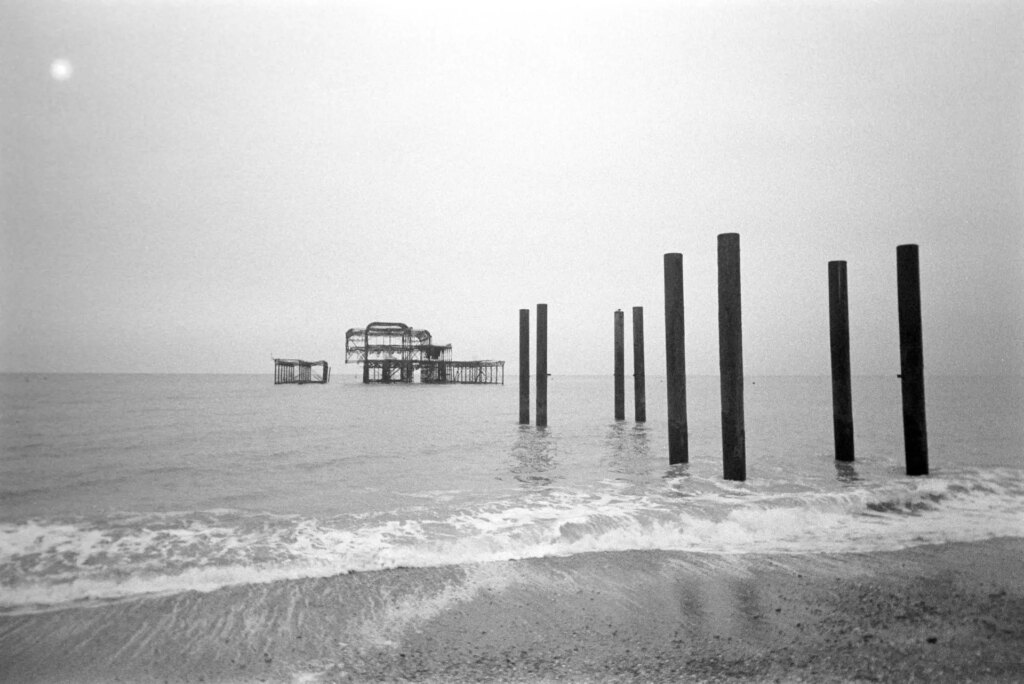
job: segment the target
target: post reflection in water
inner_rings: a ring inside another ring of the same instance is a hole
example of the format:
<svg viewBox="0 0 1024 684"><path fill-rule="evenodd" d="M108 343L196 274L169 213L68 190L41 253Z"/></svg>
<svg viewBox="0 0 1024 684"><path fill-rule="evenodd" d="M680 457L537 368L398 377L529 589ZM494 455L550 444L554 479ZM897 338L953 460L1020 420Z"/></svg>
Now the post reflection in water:
<svg viewBox="0 0 1024 684"><path fill-rule="evenodd" d="M683 463L671 464L662 476L663 479L670 482L677 479L690 477L689 469L690 465L687 461Z"/></svg>
<svg viewBox="0 0 1024 684"><path fill-rule="evenodd" d="M838 481L842 483L853 483L859 481L860 479L855 469L853 462L847 462L835 460L836 476Z"/></svg>
<svg viewBox="0 0 1024 684"><path fill-rule="evenodd" d="M626 476L625 479L641 478L651 473L653 466L650 451L650 429L643 423L630 425L620 421L610 425L606 435L604 457L608 470Z"/></svg>
<svg viewBox="0 0 1024 684"><path fill-rule="evenodd" d="M532 487L547 487L553 483L554 478L544 474L553 470L556 466L557 447L546 426L539 428L527 425L519 425L517 431L517 440L511 451L513 462L509 470L516 480Z"/></svg>

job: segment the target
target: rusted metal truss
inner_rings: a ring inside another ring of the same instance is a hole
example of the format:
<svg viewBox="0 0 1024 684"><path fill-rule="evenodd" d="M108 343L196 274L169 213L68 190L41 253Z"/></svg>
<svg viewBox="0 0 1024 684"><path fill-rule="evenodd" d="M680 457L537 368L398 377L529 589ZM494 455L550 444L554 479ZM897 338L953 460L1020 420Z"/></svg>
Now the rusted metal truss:
<svg viewBox="0 0 1024 684"><path fill-rule="evenodd" d="M346 363L383 360L419 361L426 360L451 360L451 345L433 345L430 331L414 329L401 323L375 322L370 324L364 329L349 329L346 333Z"/></svg>
<svg viewBox="0 0 1024 684"><path fill-rule="evenodd" d="M474 384L504 384L504 361L452 361L452 345L434 345L428 330L415 329L402 323L388 322L374 322L363 328L351 328L346 333L346 363L363 363L363 383L412 383L418 371L420 382L431 384L465 383Z"/></svg>
<svg viewBox="0 0 1024 684"><path fill-rule="evenodd" d="M326 384L329 380L329 364L324 360L312 362L296 359L284 359L274 358L275 368L274 384L305 384L309 383ZM319 373L314 372L314 367L319 367Z"/></svg>

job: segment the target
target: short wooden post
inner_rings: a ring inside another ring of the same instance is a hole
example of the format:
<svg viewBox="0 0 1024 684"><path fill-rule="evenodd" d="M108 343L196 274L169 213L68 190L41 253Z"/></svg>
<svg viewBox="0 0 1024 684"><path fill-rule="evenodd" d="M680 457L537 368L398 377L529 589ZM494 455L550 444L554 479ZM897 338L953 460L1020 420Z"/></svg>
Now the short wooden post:
<svg viewBox="0 0 1024 684"><path fill-rule="evenodd" d="M718 235L718 276L720 371L723 455L724 477L728 480L745 480L745 429L744 425L741 306L740 251L739 235L735 233Z"/></svg>
<svg viewBox="0 0 1024 684"><path fill-rule="evenodd" d="M530 375L529 328L529 309L519 309L519 424L530 424L530 411L529 407L530 395L529 379Z"/></svg>
<svg viewBox="0 0 1024 684"><path fill-rule="evenodd" d="M624 315L622 310L615 310L614 315L614 410L615 420L625 420L624 397Z"/></svg>
<svg viewBox="0 0 1024 684"><path fill-rule="evenodd" d="M536 425L539 427L547 425L547 382L548 378L547 367L547 304L537 304L536 379L537 388L536 407Z"/></svg>
<svg viewBox="0 0 1024 684"><path fill-rule="evenodd" d="M828 266L830 331L833 417L835 456L838 461L854 461L854 441L851 378L848 309L847 263L843 261L829 261Z"/></svg>
<svg viewBox="0 0 1024 684"><path fill-rule="evenodd" d="M670 464L688 463L688 435L686 393L684 303L682 253L666 253L664 258L665 321L666 351L667 416L668 420L668 447Z"/></svg>
<svg viewBox="0 0 1024 684"><path fill-rule="evenodd" d="M922 330L918 244L908 244L897 246L897 275L903 416L906 468L907 475L928 475L928 456L924 388Z"/></svg>
<svg viewBox="0 0 1024 684"><path fill-rule="evenodd" d="M634 405L636 422L646 422L645 374L644 341L643 322L643 307L635 306L633 310L633 351L634 373Z"/></svg>

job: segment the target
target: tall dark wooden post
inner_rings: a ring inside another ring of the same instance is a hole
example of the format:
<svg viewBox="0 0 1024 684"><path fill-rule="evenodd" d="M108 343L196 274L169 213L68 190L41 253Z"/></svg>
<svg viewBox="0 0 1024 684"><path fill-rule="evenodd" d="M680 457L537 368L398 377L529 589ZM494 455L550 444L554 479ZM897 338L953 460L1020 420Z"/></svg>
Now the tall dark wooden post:
<svg viewBox="0 0 1024 684"><path fill-rule="evenodd" d="M918 244L909 244L897 246L897 273L903 419L906 462L907 475L928 475L928 456L924 388L922 330Z"/></svg>
<svg viewBox="0 0 1024 684"><path fill-rule="evenodd" d="M664 258L665 322L666 348L666 369L669 464L688 463L688 435L686 393L684 305L682 253L666 253Z"/></svg>
<svg viewBox="0 0 1024 684"><path fill-rule="evenodd" d="M530 360L529 345L529 309L519 309L519 316L519 424L529 424L530 419L529 400L530 402L529 371Z"/></svg>
<svg viewBox="0 0 1024 684"><path fill-rule="evenodd" d="M615 420L625 420L624 395L624 315L622 310L615 310L614 315L614 410Z"/></svg>
<svg viewBox="0 0 1024 684"><path fill-rule="evenodd" d="M548 378L547 367L547 304L537 304L536 379L537 388L536 407L536 425L539 427L547 425L547 382Z"/></svg>
<svg viewBox="0 0 1024 684"><path fill-rule="evenodd" d="M635 306L633 310L633 351L634 373L634 396L635 422L646 422L645 372L643 317L643 307Z"/></svg>
<svg viewBox="0 0 1024 684"><path fill-rule="evenodd" d="M831 364L833 417L835 456L838 461L854 461L854 442L849 335L847 273L847 263L843 261L829 261L828 268Z"/></svg>
<svg viewBox="0 0 1024 684"><path fill-rule="evenodd" d="M745 480L745 430L744 423L741 308L740 251L739 235L735 233L718 235L718 283L719 317L720 369L723 461L725 480Z"/></svg>

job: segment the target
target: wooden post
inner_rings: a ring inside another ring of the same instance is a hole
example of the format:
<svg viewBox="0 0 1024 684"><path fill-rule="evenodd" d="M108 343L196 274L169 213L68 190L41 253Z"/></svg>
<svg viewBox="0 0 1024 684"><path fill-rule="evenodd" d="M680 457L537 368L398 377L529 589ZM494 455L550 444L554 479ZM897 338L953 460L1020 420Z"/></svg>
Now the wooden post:
<svg viewBox="0 0 1024 684"><path fill-rule="evenodd" d="M906 467L907 475L928 475L928 459L924 386L922 328L918 244L908 244L897 246L897 273L903 415Z"/></svg>
<svg viewBox="0 0 1024 684"><path fill-rule="evenodd" d="M645 372L643 317L643 307L635 306L633 310L633 350L634 372L634 396L635 422L646 422Z"/></svg>
<svg viewBox="0 0 1024 684"><path fill-rule="evenodd" d="M547 304L537 304L536 379L537 388L536 407L536 426L541 427L547 425Z"/></svg>
<svg viewBox="0 0 1024 684"><path fill-rule="evenodd" d="M835 456L838 461L854 461L854 441L850 357L848 308L847 263L843 261L829 261L828 268L831 363L833 417Z"/></svg>
<svg viewBox="0 0 1024 684"><path fill-rule="evenodd" d="M529 399L530 401L529 370L529 309L519 309L519 318L520 333L519 342L519 424L529 424L530 420Z"/></svg>
<svg viewBox="0 0 1024 684"><path fill-rule="evenodd" d="M615 310L614 315L614 410L615 420L625 420L624 395L624 315L622 310Z"/></svg>
<svg viewBox="0 0 1024 684"><path fill-rule="evenodd" d="M745 480L745 429L744 425L742 347L740 257L739 235L735 233L718 235L718 280L720 371L723 461L725 480Z"/></svg>
<svg viewBox="0 0 1024 684"><path fill-rule="evenodd" d="M682 253L666 253L664 258L665 322L666 348L666 370L669 464L688 463L688 435L686 393L684 303Z"/></svg>

